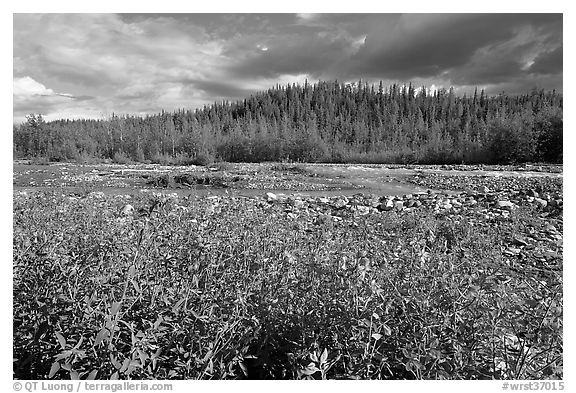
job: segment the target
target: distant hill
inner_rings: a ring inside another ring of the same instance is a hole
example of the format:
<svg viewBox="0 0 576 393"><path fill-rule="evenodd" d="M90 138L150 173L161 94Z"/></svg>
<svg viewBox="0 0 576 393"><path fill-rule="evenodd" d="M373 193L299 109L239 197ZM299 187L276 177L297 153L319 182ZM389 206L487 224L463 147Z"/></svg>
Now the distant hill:
<svg viewBox="0 0 576 393"><path fill-rule="evenodd" d="M336 82L322 82L306 84L279 85L238 102L218 102L200 109L161 113L144 117L114 115L108 120L60 120L47 123L38 115L29 115L27 123L14 127L14 158L38 157L53 160L76 160L111 159L118 162L207 163L217 160L238 162L278 161L400 163L500 163L533 161L562 162L563 96L554 91L535 90L528 94L487 96L482 90L470 96L457 96L452 89L430 92L424 88L395 85L344 84Z"/></svg>

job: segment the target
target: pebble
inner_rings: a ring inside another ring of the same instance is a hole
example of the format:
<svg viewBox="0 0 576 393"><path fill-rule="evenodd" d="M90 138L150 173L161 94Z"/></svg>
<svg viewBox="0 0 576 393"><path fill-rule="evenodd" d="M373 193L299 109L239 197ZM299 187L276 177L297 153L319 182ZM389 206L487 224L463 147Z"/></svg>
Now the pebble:
<svg viewBox="0 0 576 393"><path fill-rule="evenodd" d="M271 192L267 192L266 195L267 200L269 201L273 201L277 200L277 195Z"/></svg>
<svg viewBox="0 0 576 393"><path fill-rule="evenodd" d="M132 215L134 211L134 207L130 204L126 204L121 210L121 214L125 216Z"/></svg>
<svg viewBox="0 0 576 393"><path fill-rule="evenodd" d="M501 201L497 201L496 206L497 208L502 209L513 209L515 206L512 202L503 200L499 200Z"/></svg>
<svg viewBox="0 0 576 393"><path fill-rule="evenodd" d="M534 200L537 204L543 208L547 207L548 203L546 200L539 198L534 198Z"/></svg>

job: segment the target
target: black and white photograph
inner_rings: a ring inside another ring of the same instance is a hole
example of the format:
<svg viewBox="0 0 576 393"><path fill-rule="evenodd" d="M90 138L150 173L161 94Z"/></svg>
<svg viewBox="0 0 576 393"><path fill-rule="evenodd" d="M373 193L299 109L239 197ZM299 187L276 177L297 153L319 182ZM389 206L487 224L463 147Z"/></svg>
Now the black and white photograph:
<svg viewBox="0 0 576 393"><path fill-rule="evenodd" d="M499 381L492 390L564 390L563 175L563 13L506 12L468 13L334 13L327 7L324 13L13 13L12 229L12 390L100 390L172 390L171 381L212 380L260 380Z"/></svg>

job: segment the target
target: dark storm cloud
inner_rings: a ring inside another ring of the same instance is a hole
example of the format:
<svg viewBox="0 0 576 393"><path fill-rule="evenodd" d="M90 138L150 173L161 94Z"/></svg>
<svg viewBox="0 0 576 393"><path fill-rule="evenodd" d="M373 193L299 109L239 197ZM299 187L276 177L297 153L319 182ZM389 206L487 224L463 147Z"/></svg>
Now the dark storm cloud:
<svg viewBox="0 0 576 393"><path fill-rule="evenodd" d="M320 75L328 68L342 59L342 54L350 47L350 43L342 39L330 39L315 37L303 37L296 35L284 37L280 39L270 38L264 40L265 44L261 44L261 49L255 49L249 57L239 65L231 65L230 69L233 74L239 77L259 77L272 78L287 74L301 74Z"/></svg>
<svg viewBox="0 0 576 393"><path fill-rule="evenodd" d="M302 25L309 30L299 30L275 39L267 38L268 51L244 51L246 58L229 66L234 75L245 77L260 75L272 77L284 74L307 74L313 77L348 79L379 79L405 81L416 79L442 80L447 83L488 85L502 82L505 78L514 77L525 74L526 62L552 45L556 48L562 41L562 14L410 14L406 15L323 15L313 16ZM532 71L548 69L553 70L559 56L556 52L543 56L541 69L537 60Z"/></svg>
<svg viewBox="0 0 576 393"><path fill-rule="evenodd" d="M529 71L541 74L553 74L562 73L563 69L563 48L564 47L560 46L552 51L540 53L535 59L534 62L529 69Z"/></svg>
<svg viewBox="0 0 576 393"><path fill-rule="evenodd" d="M522 27L527 26L552 23L556 19L547 15L471 14L462 15L406 15L401 17L393 27L379 26L367 36L365 45L361 47L353 61L353 71L369 76L380 76L385 75L390 78L407 79L419 77L430 77L438 75L442 72L457 67L462 67L472 59L477 50L513 39Z"/></svg>

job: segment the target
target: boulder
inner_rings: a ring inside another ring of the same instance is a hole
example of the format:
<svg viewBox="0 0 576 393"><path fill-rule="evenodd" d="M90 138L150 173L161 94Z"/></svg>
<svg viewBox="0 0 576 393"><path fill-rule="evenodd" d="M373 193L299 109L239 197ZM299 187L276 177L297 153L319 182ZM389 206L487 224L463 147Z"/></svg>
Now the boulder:
<svg viewBox="0 0 576 393"><path fill-rule="evenodd" d="M512 202L504 200L501 200L496 202L496 208L503 209L513 209L515 206Z"/></svg>
<svg viewBox="0 0 576 393"><path fill-rule="evenodd" d="M543 208L547 207L548 203L546 200L539 198L535 197L534 200L534 202L538 204L539 206Z"/></svg>
<svg viewBox="0 0 576 393"><path fill-rule="evenodd" d="M333 205L336 209L340 209L347 205L348 203L348 199L345 197L344 196L337 198L333 203Z"/></svg>

